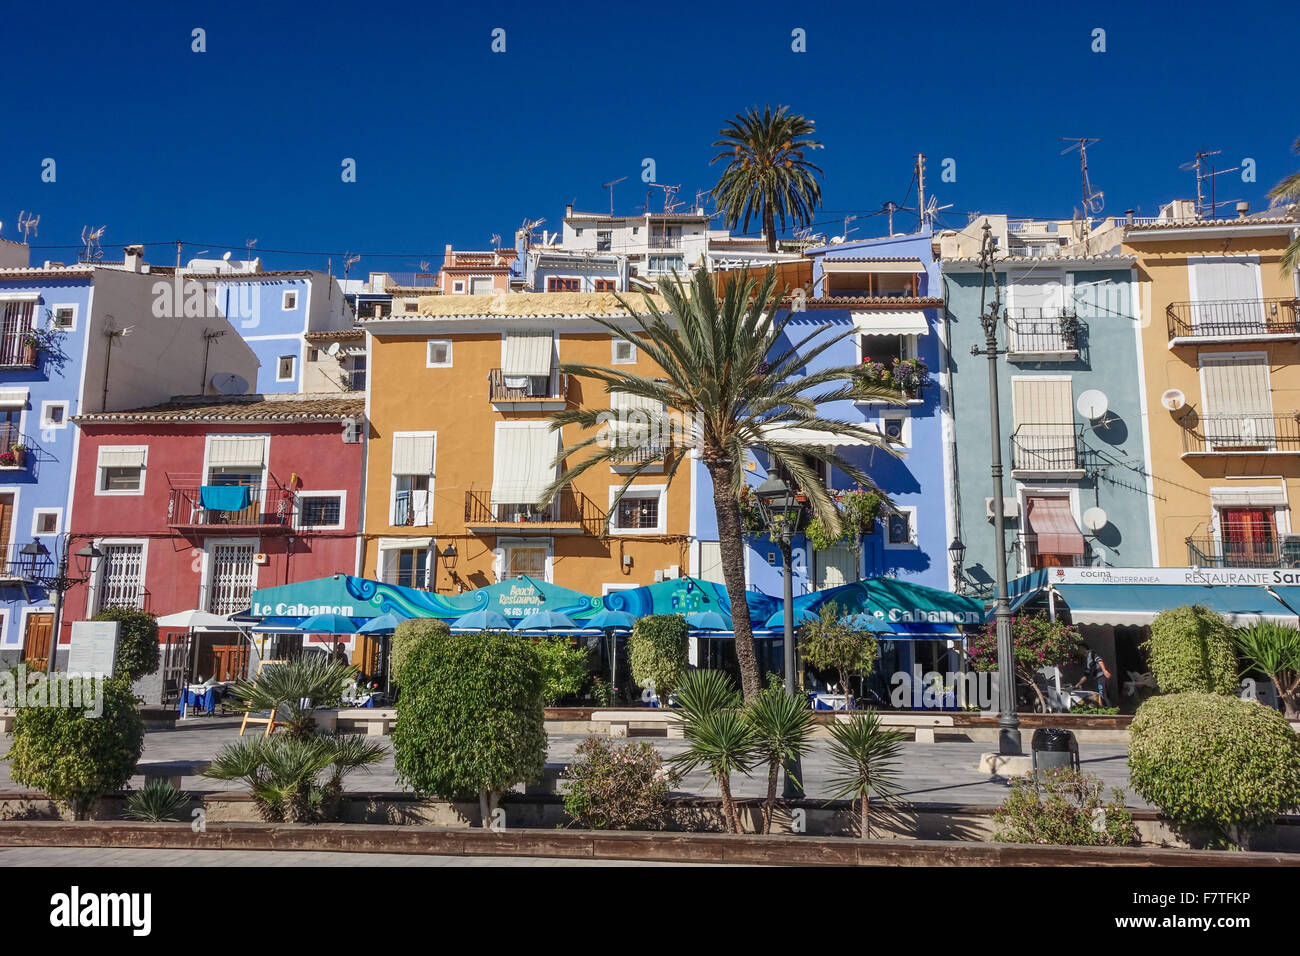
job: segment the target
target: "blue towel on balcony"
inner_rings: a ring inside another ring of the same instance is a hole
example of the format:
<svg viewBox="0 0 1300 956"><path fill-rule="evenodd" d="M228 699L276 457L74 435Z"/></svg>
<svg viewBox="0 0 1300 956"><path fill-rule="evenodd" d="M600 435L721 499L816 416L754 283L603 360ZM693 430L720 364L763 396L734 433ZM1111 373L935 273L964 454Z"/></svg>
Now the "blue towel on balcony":
<svg viewBox="0 0 1300 956"><path fill-rule="evenodd" d="M207 485L200 488L200 501L203 508L214 511L237 512L246 509L251 503L250 487L240 485L220 486Z"/></svg>

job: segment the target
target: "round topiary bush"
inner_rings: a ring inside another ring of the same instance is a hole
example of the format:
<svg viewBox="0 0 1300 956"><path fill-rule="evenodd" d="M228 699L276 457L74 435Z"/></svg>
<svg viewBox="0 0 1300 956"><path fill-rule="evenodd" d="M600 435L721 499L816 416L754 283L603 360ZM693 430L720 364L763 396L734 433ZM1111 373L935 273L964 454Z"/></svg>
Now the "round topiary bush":
<svg viewBox="0 0 1300 956"><path fill-rule="evenodd" d="M688 668L689 648L688 624L680 614L644 616L636 621L628 642L630 666L633 678L637 685L657 694L662 704L667 707L668 696L680 686Z"/></svg>
<svg viewBox="0 0 1300 956"><path fill-rule="evenodd" d="M400 685L402 672L414 648L421 642L429 638L450 635L449 625L444 620L429 618L417 618L403 621L397 626L391 639L389 667L389 680L392 685Z"/></svg>
<svg viewBox="0 0 1300 956"><path fill-rule="evenodd" d="M112 621L121 623L118 637L114 675L133 683L141 678L157 671L160 665L160 652L156 617L152 614L138 609L118 606L107 606L94 617L95 621Z"/></svg>
<svg viewBox="0 0 1300 956"><path fill-rule="evenodd" d="M1219 614L1203 606L1192 605L1169 609L1157 615L1151 625L1151 636L1144 646L1149 658L1149 664L1162 694L1175 694L1192 691L1235 696L1238 686L1238 672L1231 629Z"/></svg>
<svg viewBox="0 0 1300 956"><path fill-rule="evenodd" d="M1231 838L1234 831L1267 825L1286 812L1300 806L1300 740L1281 714L1258 704L1216 694L1191 692L1153 697L1140 707L1130 729L1129 773L1133 788L1178 826L1208 828L1220 837Z"/></svg>

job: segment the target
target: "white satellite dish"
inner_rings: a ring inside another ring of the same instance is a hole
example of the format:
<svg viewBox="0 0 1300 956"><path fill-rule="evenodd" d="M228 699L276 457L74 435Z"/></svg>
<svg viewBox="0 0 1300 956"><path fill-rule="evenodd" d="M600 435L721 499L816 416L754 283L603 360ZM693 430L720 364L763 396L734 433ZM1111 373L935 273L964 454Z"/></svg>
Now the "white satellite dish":
<svg viewBox="0 0 1300 956"><path fill-rule="evenodd" d="M248 381L236 373L216 373L211 380L211 385L219 393L225 395L241 395L247 393L249 386Z"/></svg>
<svg viewBox="0 0 1300 956"><path fill-rule="evenodd" d="M1091 507L1084 512L1083 517L1083 521L1086 528L1090 531L1095 533L1108 524L1108 516L1105 510L1100 507Z"/></svg>
<svg viewBox="0 0 1300 956"><path fill-rule="evenodd" d="M231 260L232 254L230 251L226 251L222 256L222 260L227 262Z"/></svg>
<svg viewBox="0 0 1300 956"><path fill-rule="evenodd" d="M328 356L335 357L340 353L341 349L340 343L336 342L332 342L326 350Z"/></svg>
<svg viewBox="0 0 1300 956"><path fill-rule="evenodd" d="M1178 411L1185 407L1186 403L1186 398L1184 393L1180 389L1172 388L1163 392L1161 396L1161 403L1164 408L1171 412Z"/></svg>
<svg viewBox="0 0 1300 956"><path fill-rule="evenodd" d="M1080 394L1076 406L1080 414L1091 421L1095 421L1105 416L1108 410L1108 398L1102 391L1095 389L1089 389Z"/></svg>

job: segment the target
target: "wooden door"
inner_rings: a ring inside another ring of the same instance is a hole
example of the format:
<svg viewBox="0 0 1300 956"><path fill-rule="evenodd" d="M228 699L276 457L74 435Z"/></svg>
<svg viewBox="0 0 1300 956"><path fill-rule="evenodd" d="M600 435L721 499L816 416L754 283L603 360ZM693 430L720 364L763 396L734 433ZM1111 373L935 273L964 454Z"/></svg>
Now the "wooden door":
<svg viewBox="0 0 1300 956"><path fill-rule="evenodd" d="M358 634L354 638L354 650L351 663L358 669L360 676L371 680L376 679L378 675L380 662L381 640L375 636Z"/></svg>
<svg viewBox="0 0 1300 956"><path fill-rule="evenodd" d="M212 650L214 675L217 680L223 682L243 679L247 676L249 653L249 647L246 641L230 645L213 645Z"/></svg>
<svg viewBox="0 0 1300 956"><path fill-rule="evenodd" d="M22 657L22 661L30 671L43 671L47 669L52 651L51 644L53 628L53 613L36 613L28 616L26 620Z"/></svg>

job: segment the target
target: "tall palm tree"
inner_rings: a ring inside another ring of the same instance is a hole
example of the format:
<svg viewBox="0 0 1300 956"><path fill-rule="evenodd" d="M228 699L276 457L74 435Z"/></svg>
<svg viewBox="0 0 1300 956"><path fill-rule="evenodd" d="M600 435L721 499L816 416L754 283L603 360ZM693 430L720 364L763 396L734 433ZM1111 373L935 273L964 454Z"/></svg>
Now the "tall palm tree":
<svg viewBox="0 0 1300 956"><path fill-rule="evenodd" d="M1283 202L1300 203L1300 171L1287 177L1275 186L1268 194L1270 199ZM1300 267L1300 236L1296 236L1291 242L1283 256L1281 263L1281 267L1284 274L1289 274ZM1292 148L1295 153L1300 154L1300 138L1297 138Z"/></svg>
<svg viewBox="0 0 1300 956"><path fill-rule="evenodd" d="M712 478L724 580L730 603L744 698L751 701L761 689L746 593L743 528L739 509L750 449L766 454L769 469L785 473L809 499L812 512L834 536L839 534L840 516L813 463L833 465L863 487L876 487L866 474L833 451L834 438L851 439L895 452L879 432L859 424L820 417L825 405L853 398L898 403L899 393L864 382L857 366L814 368L819 355L852 332L830 333L830 323L821 324L799 337L786 335L791 315L777 316L781 295L771 268L757 280L740 271L721 293L702 268L691 276L689 287L677 276L663 278L657 288L666 308L646 294L642 312L620 298L633 323L594 320L619 338L634 338L642 352L662 369L662 377L648 377L623 368L564 363L561 372L604 383L606 393L623 392L659 409L637 425L610 421L609 405L564 410L551 416L552 429L574 424L584 429L580 438L561 450L556 465L586 453L543 492L542 504L591 468L616 464L630 467L611 509L646 468L661 467L668 484L693 450ZM807 432L826 433L828 445L801 444ZM801 429L803 437L783 429Z"/></svg>
<svg viewBox="0 0 1300 956"><path fill-rule="evenodd" d="M784 231L788 216L798 228L811 223L815 208L821 204L821 191L817 178L823 171L805 158L805 153L822 147L821 143L805 138L814 132L814 123L802 115L789 113L784 105L774 112L769 104L761 114L756 106L728 121L713 146L722 149L709 164L725 160L727 164L712 194L729 227L747 229L752 217L760 216L768 252L776 252L776 217Z"/></svg>

